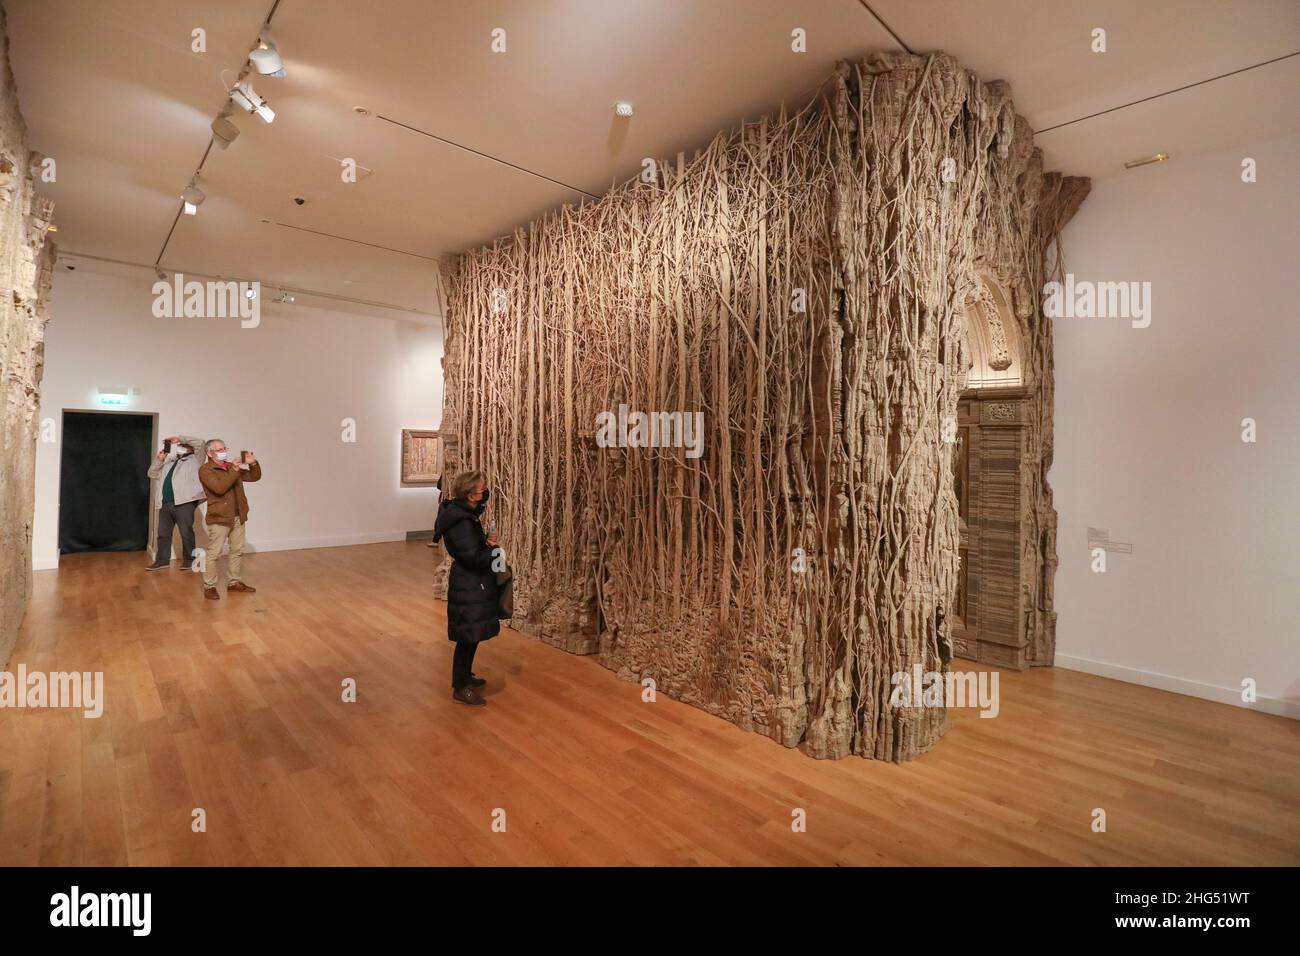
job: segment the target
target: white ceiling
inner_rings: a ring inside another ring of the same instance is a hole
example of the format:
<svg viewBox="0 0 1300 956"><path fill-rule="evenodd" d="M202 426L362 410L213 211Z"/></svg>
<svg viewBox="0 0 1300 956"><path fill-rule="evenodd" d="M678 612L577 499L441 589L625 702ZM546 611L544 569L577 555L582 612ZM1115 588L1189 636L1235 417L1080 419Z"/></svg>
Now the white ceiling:
<svg viewBox="0 0 1300 956"><path fill-rule="evenodd" d="M271 26L289 76L254 81L278 113L272 126L240 112L241 137L226 151L212 149L201 184L208 197L197 217L181 216L161 261L167 269L250 278L281 286L436 314L435 259L490 240L565 202L579 201L635 174L643 156L669 156L704 145L714 133L787 103L802 106L839 60L879 49L948 50L986 79L1008 79L1018 108L1036 129L1050 169L1096 177L1121 173L1123 161L1163 150L1177 157L1300 129L1300 55L1205 84L1201 81L1300 51L1300 5L1290 0L647 0L281 0ZM54 200L64 254L152 264L168 239L182 190L207 149L210 121L226 100L221 78L239 70L274 0L6 0L13 64L33 148L57 159L59 180L42 190ZM337 159L346 156L374 171L353 185L342 183ZM636 104L632 120L616 120L610 106L621 98ZM1107 29L1108 53L1091 53L1091 30ZM193 28L207 30L207 54L190 52ZM809 52L792 53L790 31L804 28ZM506 53L489 48L496 27L506 29Z"/></svg>

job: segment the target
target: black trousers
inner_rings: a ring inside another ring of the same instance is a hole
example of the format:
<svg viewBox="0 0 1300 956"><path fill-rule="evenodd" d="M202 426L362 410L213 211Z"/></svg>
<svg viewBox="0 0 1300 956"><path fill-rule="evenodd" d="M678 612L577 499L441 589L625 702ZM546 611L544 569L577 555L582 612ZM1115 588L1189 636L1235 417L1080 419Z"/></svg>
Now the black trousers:
<svg viewBox="0 0 1300 956"><path fill-rule="evenodd" d="M158 535L155 562L161 564L170 563L173 526L179 526L183 551L181 558L181 566L189 566L192 562L195 543L194 519L198 501L179 505L173 504L163 504L160 508L157 529Z"/></svg>
<svg viewBox="0 0 1300 956"><path fill-rule="evenodd" d="M472 677L472 664L479 642L458 642L455 645L452 674L452 690L458 690L468 685Z"/></svg>

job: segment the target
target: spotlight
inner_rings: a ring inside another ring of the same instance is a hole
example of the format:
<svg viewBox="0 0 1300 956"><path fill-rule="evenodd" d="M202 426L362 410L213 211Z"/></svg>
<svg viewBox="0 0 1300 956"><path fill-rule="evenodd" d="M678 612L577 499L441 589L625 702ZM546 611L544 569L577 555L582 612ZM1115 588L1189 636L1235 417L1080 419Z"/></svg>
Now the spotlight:
<svg viewBox="0 0 1300 956"><path fill-rule="evenodd" d="M181 197L184 202L184 212L188 215L196 215L198 210L198 206L202 204L205 198L205 194L192 182L181 194Z"/></svg>
<svg viewBox="0 0 1300 956"><path fill-rule="evenodd" d="M219 148L225 149L241 134L238 128L228 117L220 115L213 120L211 126L214 141Z"/></svg>
<svg viewBox="0 0 1300 956"><path fill-rule="evenodd" d="M280 77L284 77L286 73L282 59L274 42L270 40L267 30L263 30L259 35L259 44L249 53L249 59L258 74Z"/></svg>
<svg viewBox="0 0 1300 956"><path fill-rule="evenodd" d="M255 286L251 285L245 290L245 295L247 299L251 300L257 297L257 290Z"/></svg>
<svg viewBox="0 0 1300 956"><path fill-rule="evenodd" d="M621 101L614 104L614 110L617 116L626 118L632 116L634 111L632 103Z"/></svg>
<svg viewBox="0 0 1300 956"><path fill-rule="evenodd" d="M229 96L236 105L250 113L255 113L268 124L274 121L275 114L265 99L260 96L247 81L241 81L229 90Z"/></svg>

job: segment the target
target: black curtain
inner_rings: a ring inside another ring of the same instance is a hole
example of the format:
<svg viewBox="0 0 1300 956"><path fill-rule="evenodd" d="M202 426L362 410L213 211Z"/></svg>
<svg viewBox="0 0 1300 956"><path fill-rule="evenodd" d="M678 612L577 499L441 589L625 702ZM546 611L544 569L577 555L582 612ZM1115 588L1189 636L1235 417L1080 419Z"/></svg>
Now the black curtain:
<svg viewBox="0 0 1300 956"><path fill-rule="evenodd" d="M147 549L150 501L150 481L146 473L152 460L152 415L112 413L64 412L60 489L59 550L63 554L93 551L136 551Z"/></svg>

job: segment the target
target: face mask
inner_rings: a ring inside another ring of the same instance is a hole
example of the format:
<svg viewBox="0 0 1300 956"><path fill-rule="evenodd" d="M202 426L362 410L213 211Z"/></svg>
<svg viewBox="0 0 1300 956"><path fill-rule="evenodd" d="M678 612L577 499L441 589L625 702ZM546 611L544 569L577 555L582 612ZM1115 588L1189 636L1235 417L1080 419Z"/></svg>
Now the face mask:
<svg viewBox="0 0 1300 956"><path fill-rule="evenodd" d="M183 446L176 446L175 451L177 457L183 458L191 454L191 450Z"/></svg>
<svg viewBox="0 0 1300 956"><path fill-rule="evenodd" d="M221 451L216 453L216 457L219 461L223 461L223 462L228 460L228 451Z"/></svg>

